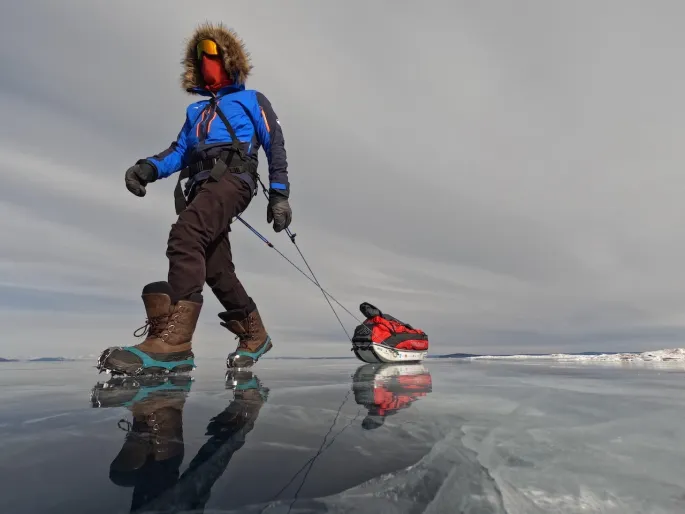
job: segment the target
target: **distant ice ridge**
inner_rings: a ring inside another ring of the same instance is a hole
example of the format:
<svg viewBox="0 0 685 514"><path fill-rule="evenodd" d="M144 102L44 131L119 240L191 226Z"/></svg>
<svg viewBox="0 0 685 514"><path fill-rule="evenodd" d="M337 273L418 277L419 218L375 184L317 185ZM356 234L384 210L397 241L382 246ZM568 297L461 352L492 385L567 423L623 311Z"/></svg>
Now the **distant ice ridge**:
<svg viewBox="0 0 685 514"><path fill-rule="evenodd" d="M681 362L685 363L685 348L675 348L671 349L667 349L648 351L640 353L628 353L566 354L562 353L556 354L534 355L529 354L509 355L483 355L464 357L468 360L531 360L535 359L560 361L564 362L590 362L594 361L605 362Z"/></svg>

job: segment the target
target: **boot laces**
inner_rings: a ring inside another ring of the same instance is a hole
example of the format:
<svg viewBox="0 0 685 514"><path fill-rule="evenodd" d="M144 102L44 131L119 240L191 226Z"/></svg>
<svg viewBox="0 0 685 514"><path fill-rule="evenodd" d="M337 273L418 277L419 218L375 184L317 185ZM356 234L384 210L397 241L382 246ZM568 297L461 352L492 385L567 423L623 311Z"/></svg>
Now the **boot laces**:
<svg viewBox="0 0 685 514"><path fill-rule="evenodd" d="M255 329L255 325L253 317L248 317L246 325L246 329L244 333L236 335L235 339L239 341L239 348L242 349L249 350L249 341L254 340Z"/></svg>
<svg viewBox="0 0 685 514"><path fill-rule="evenodd" d="M147 334L154 336L159 335L162 331L162 326L165 320L168 316L168 314L158 316L154 316L147 319L144 325L138 328L133 334L136 337L141 337Z"/></svg>
<svg viewBox="0 0 685 514"><path fill-rule="evenodd" d="M147 426L147 430L141 431L137 431L133 429L133 423L125 419L121 418L117 424L119 429L126 432L126 439L134 439L142 441L153 447L155 442L159 437L159 431L160 427L157 421L155 412L154 412L147 416L146 415L145 423Z"/></svg>
<svg viewBox="0 0 685 514"><path fill-rule="evenodd" d="M243 335L236 335L235 338L238 341L239 345L239 349L249 349L248 341L250 337L246 334L241 334Z"/></svg>

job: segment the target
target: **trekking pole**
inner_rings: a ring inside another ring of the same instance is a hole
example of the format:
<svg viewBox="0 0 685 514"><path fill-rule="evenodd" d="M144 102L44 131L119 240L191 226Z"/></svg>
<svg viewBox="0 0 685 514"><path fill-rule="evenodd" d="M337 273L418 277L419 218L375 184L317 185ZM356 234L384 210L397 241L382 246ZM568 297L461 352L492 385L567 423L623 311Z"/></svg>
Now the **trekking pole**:
<svg viewBox="0 0 685 514"><path fill-rule="evenodd" d="M347 331L330 301L328 295L320 284L308 262L304 256L297 243L295 240L296 234L292 233L289 228L286 228L286 233L297 250L308 269L315 283L321 291L334 314L344 331L349 341L352 341L352 339ZM262 178L257 177L263 192L268 201L269 197L268 191L261 179Z"/></svg>
<svg viewBox="0 0 685 514"><path fill-rule="evenodd" d="M311 282L318 286L322 291L323 293L329 297L347 313L360 323L363 322L329 293L325 290L314 280L308 275L277 248L264 236L238 215L236 218L267 245L274 250L292 266Z"/></svg>

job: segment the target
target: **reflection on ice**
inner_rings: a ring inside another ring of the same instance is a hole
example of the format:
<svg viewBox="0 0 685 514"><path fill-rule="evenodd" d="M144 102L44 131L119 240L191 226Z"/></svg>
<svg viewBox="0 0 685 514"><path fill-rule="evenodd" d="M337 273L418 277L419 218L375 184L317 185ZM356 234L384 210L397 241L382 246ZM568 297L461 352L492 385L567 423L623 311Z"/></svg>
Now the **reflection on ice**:
<svg viewBox="0 0 685 514"><path fill-rule="evenodd" d="M255 427L261 410L269 397L269 390L252 371L226 373L225 387L233 391L233 399L225 409L211 419L206 427L205 435L210 436L181 473L186 447L184 440L184 410L194 382L189 376L178 376L127 378L115 377L104 383L97 383L91 394L91 405L96 408L126 407L134 418L131 422L121 418L117 426L126 432L121 448L110 464L109 480L120 487L133 487L130 512L152 512L172 510L176 512L204 512L215 484L226 471L233 457L246 444L246 437ZM316 451L294 472L278 477L279 487L259 504L241 505L240 512L278 512L282 509L289 511L328 511L324 503L312 500L310 494L304 494L317 462L351 426L372 431L383 426L387 416L395 415L432 391L431 373L422 365L369 364L360 366L353 375L351 384L322 439L313 443L311 447L277 442L268 445L271 449L298 453ZM377 440L355 437L358 471L351 467L352 476L373 478L373 466L365 465L364 460L372 462L388 451L384 441L394 444L386 435ZM345 417L342 411L352 393L360 409L358 415L346 420L339 428L338 420ZM329 471L318 466L318 481ZM418 455L403 466L411 466L422 456ZM357 420L363 410L368 414L362 421ZM395 452L400 459L407 448ZM430 451L430 443L425 440L426 451ZM345 451L338 442L338 451ZM380 459L376 464L385 466Z"/></svg>
<svg viewBox="0 0 685 514"><path fill-rule="evenodd" d="M685 512L685 413L681 349L623 355L502 356L427 360L419 364L358 366L354 361L267 361L251 374L224 377L223 363L205 366L189 380L170 376L162 380L114 379L91 388L96 375L80 363L51 363L50 374L41 374L24 364L2 369L0 413L0 511L16 514L90 512L104 514L128 512L226 513L367 512L451 512L524 514L598 512L624 514ZM84 392L92 390L91 402L84 401Z"/></svg>
<svg viewBox="0 0 685 514"><path fill-rule="evenodd" d="M234 391L234 397L227 407L209 421L205 432L209 437L181 475L180 468L184 459L183 410L192 385L192 378L181 376L138 378L113 378L105 384L97 384L92 391L91 402L93 407L126 407L133 415L133 423L121 419L118 426L127 432L121 449L110 465L110 481L122 487L133 487L130 512L151 511L202 512L215 482L220 478L236 452L244 445L246 435L253 429L260 410L268 396L268 391L250 371L244 372L226 373L226 386Z"/></svg>
<svg viewBox="0 0 685 514"><path fill-rule="evenodd" d="M353 378L353 387L356 403L366 406L368 413L362 424L363 429L375 429L383 425L387 416L395 414L402 409L406 409L414 402L432 391L432 384L431 375L423 364L367 364L358 368Z"/></svg>

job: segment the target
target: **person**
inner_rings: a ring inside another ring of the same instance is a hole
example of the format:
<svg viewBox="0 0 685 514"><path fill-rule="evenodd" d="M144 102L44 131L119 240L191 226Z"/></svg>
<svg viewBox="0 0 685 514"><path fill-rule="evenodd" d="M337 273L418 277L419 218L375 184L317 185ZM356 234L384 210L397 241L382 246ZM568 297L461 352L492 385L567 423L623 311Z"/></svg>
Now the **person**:
<svg viewBox="0 0 685 514"><path fill-rule="evenodd" d="M142 289L142 298L147 314L146 324L133 334L146 339L135 346L106 348L98 360L97 368L114 374L137 375L191 370L194 366L192 339L203 303L202 291L205 281L225 310L219 314L222 325L236 336L238 347L226 358L229 369L250 367L273 346L256 305L236 276L229 239L231 221L247 208L258 187L258 150L262 147L267 157L269 179L267 221L277 233L287 228L293 218L289 202L290 192L285 145L279 119L267 97L259 91L246 89L245 82L253 67L243 42L231 28L207 22L197 27L187 42L181 78L182 88L190 93L207 97L187 106L185 122L174 142L163 152L137 161L125 174L125 185L132 194L144 198L148 184L180 172L174 195L178 218L170 230L166 253L169 263L167 281L149 283ZM181 180L188 178L184 191L181 187Z"/></svg>

